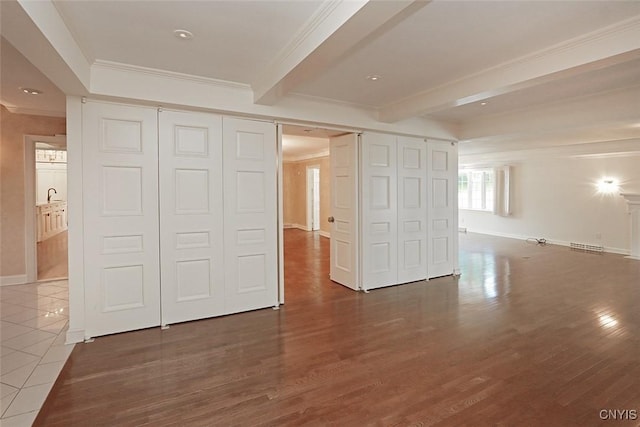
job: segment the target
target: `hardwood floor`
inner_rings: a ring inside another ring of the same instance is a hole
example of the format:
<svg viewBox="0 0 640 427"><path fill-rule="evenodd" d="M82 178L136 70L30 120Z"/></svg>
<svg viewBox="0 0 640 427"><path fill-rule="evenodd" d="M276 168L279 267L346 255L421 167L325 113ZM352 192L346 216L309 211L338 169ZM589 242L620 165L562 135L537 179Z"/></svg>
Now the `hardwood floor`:
<svg viewBox="0 0 640 427"><path fill-rule="evenodd" d="M38 269L37 276L38 280L46 280L64 278L68 277L68 232L64 231L41 242L37 243L37 263Z"/></svg>
<svg viewBox="0 0 640 427"><path fill-rule="evenodd" d="M461 235L461 275L377 290L365 295L328 281L328 240L297 230L285 231L286 305L278 311L268 309L218 318L105 337L76 346L35 423L48 426L103 425L132 426L307 425L542 426L640 425L640 420L602 421L600 409L640 410L640 262L613 255L593 255L555 246L542 247L515 240L475 235Z"/></svg>

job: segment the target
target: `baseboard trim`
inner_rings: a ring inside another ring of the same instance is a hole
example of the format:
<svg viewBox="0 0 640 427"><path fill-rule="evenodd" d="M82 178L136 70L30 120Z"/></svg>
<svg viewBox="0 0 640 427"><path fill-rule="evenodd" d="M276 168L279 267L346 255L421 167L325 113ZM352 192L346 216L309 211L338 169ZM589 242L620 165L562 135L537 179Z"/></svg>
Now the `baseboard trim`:
<svg viewBox="0 0 640 427"><path fill-rule="evenodd" d="M492 232L472 230L468 230L468 232L493 236L500 237L515 239L520 240L526 240L533 236L526 236L508 233ZM625 249L608 247L604 247L604 252L613 254L624 255L629 255L630 251ZM560 240L556 240L551 238L547 238L546 240L548 244L558 245L559 246L570 247L570 242Z"/></svg>
<svg viewBox="0 0 640 427"><path fill-rule="evenodd" d="M284 224L283 228L286 229L298 229L304 231L310 232L313 230L311 230L304 225L298 224ZM316 231L322 236L325 237L330 238L330 233L325 231L320 230Z"/></svg>
<svg viewBox="0 0 640 427"><path fill-rule="evenodd" d="M65 344L73 344L83 342L85 339L85 331L83 330L79 330L75 329L77 330L68 330L66 334L66 340Z"/></svg>
<svg viewBox="0 0 640 427"><path fill-rule="evenodd" d="M21 275L1 276L0 277L0 286L8 286L13 285L26 284L27 282L27 277L26 273Z"/></svg>

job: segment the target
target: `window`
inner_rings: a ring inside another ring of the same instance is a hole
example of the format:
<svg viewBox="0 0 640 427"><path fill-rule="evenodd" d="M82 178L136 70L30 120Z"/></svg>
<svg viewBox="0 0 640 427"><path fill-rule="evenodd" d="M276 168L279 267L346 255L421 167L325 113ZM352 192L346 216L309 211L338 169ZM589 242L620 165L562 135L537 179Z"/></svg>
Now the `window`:
<svg viewBox="0 0 640 427"><path fill-rule="evenodd" d="M495 171L492 169L470 169L459 171L458 186L459 208L463 209L494 212L495 206Z"/></svg>

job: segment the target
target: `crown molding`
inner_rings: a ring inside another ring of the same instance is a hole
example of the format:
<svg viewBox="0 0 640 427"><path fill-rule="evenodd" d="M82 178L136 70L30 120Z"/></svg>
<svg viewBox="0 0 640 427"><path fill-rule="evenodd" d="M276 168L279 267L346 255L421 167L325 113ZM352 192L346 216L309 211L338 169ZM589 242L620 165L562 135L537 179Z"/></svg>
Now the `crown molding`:
<svg viewBox="0 0 640 427"><path fill-rule="evenodd" d="M344 0L326 0L321 5L307 21L298 31L290 41L276 56L270 68L278 68L285 64L288 59L302 46L307 42L323 23L329 19L338 7L342 4Z"/></svg>
<svg viewBox="0 0 640 427"><path fill-rule="evenodd" d="M246 90L251 90L250 85L241 83L194 75L135 65L103 60L96 60L92 65L92 67L108 69L118 71L142 74L187 82L196 83L219 87Z"/></svg>
<svg viewBox="0 0 640 427"><path fill-rule="evenodd" d="M545 146L527 149L522 147L514 148L505 147L502 149L494 147L491 151L465 154L463 149L459 151L459 158L460 168L491 164L498 162L540 160L555 158L593 159L640 156L638 145L640 139L636 138L629 139L569 144Z"/></svg>
<svg viewBox="0 0 640 427"><path fill-rule="evenodd" d="M505 72L522 65L526 65L532 61L543 59L565 52L571 52L596 42L604 40L613 36L619 36L627 33L631 33L631 35L640 30L640 14L627 19L585 34L563 41L544 49L505 62L470 75L460 80L463 80L469 77L473 77L490 72Z"/></svg>
<svg viewBox="0 0 640 427"><path fill-rule="evenodd" d="M0 100L0 104L4 106L10 113L16 114L31 115L38 116L55 117L66 118L66 111L60 111L40 109L26 108L21 107L9 104L4 102L5 101Z"/></svg>
<svg viewBox="0 0 640 427"><path fill-rule="evenodd" d="M283 162L288 163L301 162L299 161L311 160L329 156L331 152L327 149L322 151L304 155L291 157L289 156L283 156Z"/></svg>

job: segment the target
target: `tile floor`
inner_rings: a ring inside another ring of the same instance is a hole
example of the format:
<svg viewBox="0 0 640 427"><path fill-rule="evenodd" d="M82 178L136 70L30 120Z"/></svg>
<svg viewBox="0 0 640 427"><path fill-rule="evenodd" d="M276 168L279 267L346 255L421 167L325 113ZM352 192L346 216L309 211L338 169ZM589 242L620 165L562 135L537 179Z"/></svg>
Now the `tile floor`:
<svg viewBox="0 0 640 427"><path fill-rule="evenodd" d="M31 426L38 412L69 355L74 345L64 345L68 321L68 282L64 280L47 282L0 287L0 427Z"/></svg>

